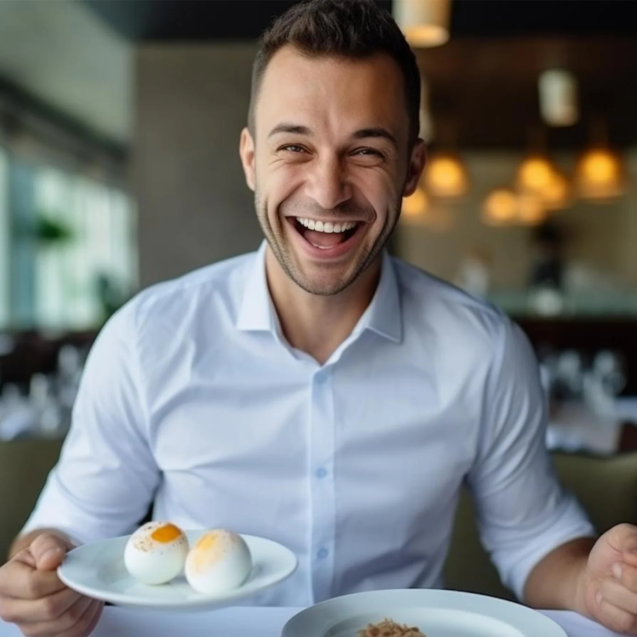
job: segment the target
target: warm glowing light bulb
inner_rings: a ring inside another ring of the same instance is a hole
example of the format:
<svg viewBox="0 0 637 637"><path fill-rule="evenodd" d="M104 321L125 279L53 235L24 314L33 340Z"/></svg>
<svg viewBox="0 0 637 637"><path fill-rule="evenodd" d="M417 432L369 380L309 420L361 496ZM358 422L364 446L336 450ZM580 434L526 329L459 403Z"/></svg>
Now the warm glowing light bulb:
<svg viewBox="0 0 637 637"><path fill-rule="evenodd" d="M468 189L469 181L468 174L465 166L460 159L452 155L439 155L432 158L428 167L425 173L425 179L428 191L435 197L446 198L455 198L460 197L465 194Z"/></svg>
<svg viewBox="0 0 637 637"><path fill-rule="evenodd" d="M555 169L551 162L548 159L541 156L532 156L523 161L518 170L518 186L520 190L535 193L540 193L549 186L554 175Z"/></svg>
<svg viewBox="0 0 637 637"><path fill-rule="evenodd" d="M494 190L488 195L483 204L483 220L492 225L504 225L512 222L516 219L518 202L515 193L511 190L507 188L499 188Z"/></svg>
<svg viewBox="0 0 637 637"><path fill-rule="evenodd" d="M576 181L579 193L582 197L592 199L606 199L616 197L622 194L624 186L622 159L615 153L605 148L590 149L580 159L576 168Z"/></svg>

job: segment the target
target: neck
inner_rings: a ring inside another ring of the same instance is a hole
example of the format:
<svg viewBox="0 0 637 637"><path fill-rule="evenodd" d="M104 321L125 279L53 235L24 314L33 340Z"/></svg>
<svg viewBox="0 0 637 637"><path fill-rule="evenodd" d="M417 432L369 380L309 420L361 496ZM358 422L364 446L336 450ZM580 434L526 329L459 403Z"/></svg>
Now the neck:
<svg viewBox="0 0 637 637"><path fill-rule="evenodd" d="M322 296L311 294L299 287L283 270L268 246L266 253L266 270L269 289L285 337L291 346L310 355L321 365L325 363L333 353L349 336L372 300L379 280L381 259L380 255L349 287L336 295Z"/></svg>

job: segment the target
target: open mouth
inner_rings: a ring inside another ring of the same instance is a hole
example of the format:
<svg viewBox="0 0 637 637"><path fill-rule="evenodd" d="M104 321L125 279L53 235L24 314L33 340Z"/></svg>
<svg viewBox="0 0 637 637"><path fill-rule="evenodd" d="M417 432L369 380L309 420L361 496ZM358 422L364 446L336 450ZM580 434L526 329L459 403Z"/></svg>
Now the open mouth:
<svg viewBox="0 0 637 637"><path fill-rule="evenodd" d="M325 222L304 218L290 218L297 232L310 244L314 247L321 250L329 250L347 242L354 236L363 223L356 221L332 222Z"/></svg>

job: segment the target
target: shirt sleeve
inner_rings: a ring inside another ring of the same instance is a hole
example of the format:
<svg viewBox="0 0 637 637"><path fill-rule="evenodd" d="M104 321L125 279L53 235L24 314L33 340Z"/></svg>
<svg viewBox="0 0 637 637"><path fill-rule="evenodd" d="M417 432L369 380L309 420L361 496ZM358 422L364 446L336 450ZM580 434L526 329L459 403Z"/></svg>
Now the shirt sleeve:
<svg viewBox="0 0 637 637"><path fill-rule="evenodd" d="M62 448L60 459L50 474L34 510L23 529L23 533L39 528L52 527L64 531L80 544L130 533L147 513L159 481L159 472L150 449L147 434L147 419L138 358L134 301L114 315L101 331L88 357L73 411L71 428Z"/></svg>
<svg viewBox="0 0 637 637"><path fill-rule="evenodd" d="M537 362L531 346L518 326L505 319L486 389L477 458L467 479L474 498L481 541L498 569L503 582L522 600L526 581L535 565L552 550L573 539L594 536L595 531L573 495L562 489L545 443L547 402L540 380Z"/></svg>

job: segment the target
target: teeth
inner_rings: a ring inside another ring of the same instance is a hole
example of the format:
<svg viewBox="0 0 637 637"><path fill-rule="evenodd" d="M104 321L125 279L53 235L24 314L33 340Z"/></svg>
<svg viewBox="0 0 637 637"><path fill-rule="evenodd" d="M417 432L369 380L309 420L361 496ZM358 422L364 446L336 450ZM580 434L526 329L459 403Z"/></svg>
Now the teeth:
<svg viewBox="0 0 637 637"><path fill-rule="evenodd" d="M348 231L356 227L357 222L352 222L336 223L316 221L305 218L297 218L298 222L305 227L311 230L328 233L339 233Z"/></svg>

